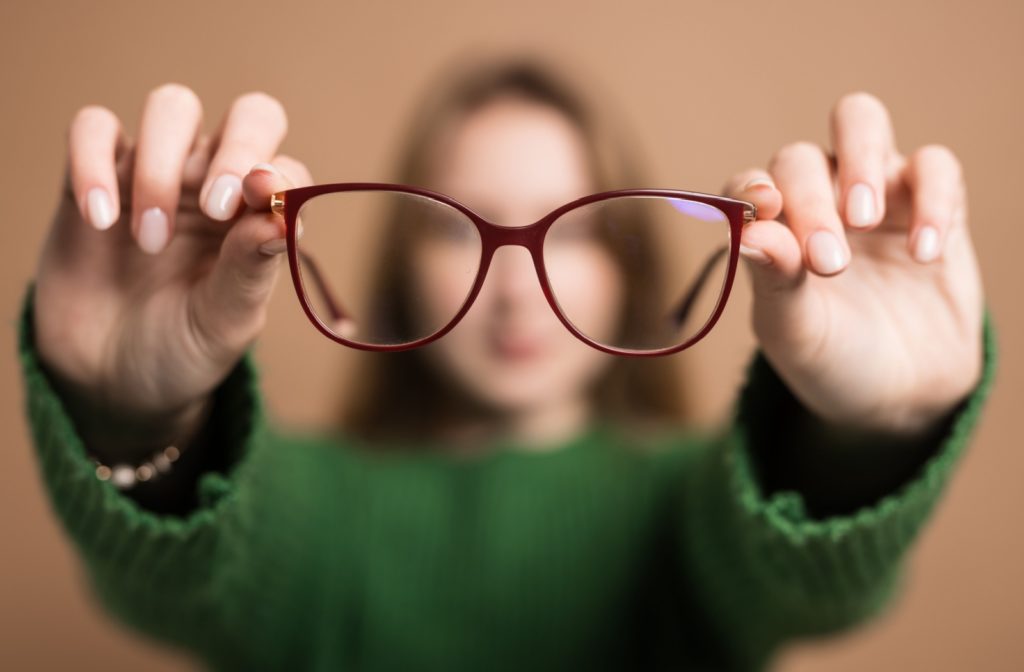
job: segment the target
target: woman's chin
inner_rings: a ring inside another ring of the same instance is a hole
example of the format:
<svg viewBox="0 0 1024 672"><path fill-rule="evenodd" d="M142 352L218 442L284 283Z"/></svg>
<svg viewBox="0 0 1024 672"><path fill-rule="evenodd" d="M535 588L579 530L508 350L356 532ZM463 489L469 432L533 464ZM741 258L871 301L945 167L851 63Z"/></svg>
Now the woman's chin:
<svg viewBox="0 0 1024 672"><path fill-rule="evenodd" d="M477 398L485 406L498 413L520 413L529 411L537 406L550 403L550 398L558 396L556 377L547 375L533 367L522 365L505 365L465 382L470 389L471 395Z"/></svg>

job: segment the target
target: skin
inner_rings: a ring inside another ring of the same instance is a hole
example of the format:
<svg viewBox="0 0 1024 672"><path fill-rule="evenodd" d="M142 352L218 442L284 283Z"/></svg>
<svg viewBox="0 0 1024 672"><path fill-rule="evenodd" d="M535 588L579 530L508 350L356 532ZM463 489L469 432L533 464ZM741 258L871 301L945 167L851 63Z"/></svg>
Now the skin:
<svg viewBox="0 0 1024 672"><path fill-rule="evenodd" d="M451 332L428 347L424 353L472 400L475 412L451 436L465 438L497 434L514 438L533 448L554 445L578 431L590 416L585 387L609 365L610 358L576 339L560 322L544 296L530 255L525 247L505 246L495 251L483 286L467 314ZM588 168L585 145L577 129L564 115L549 106L512 99L493 102L468 115L437 152L432 187L466 204L493 223L509 226L529 225L557 207L594 191ZM590 334L610 331L621 303L622 283L610 254L598 244L569 244L547 271L563 302L589 317ZM415 283L425 324L445 324L465 299L465 284L444 270L463 267L425 249L420 255Z"/></svg>
<svg viewBox="0 0 1024 672"><path fill-rule="evenodd" d="M941 144L926 144L905 155L897 149L891 117L880 99L864 91L841 96L829 113L831 149L801 141L785 145L772 156L765 171L756 167L736 174L726 183L724 194L755 202L760 218L745 228L742 238L754 290L753 325L760 348L792 391L812 412L837 425L912 437L929 430L979 383L983 364L982 323L984 300L979 269L968 226L967 196L962 166L953 151ZM812 251L811 237L821 230L836 236L842 251L839 270L822 269ZM861 181L871 186L875 211L864 226L856 226L850 189ZM929 258L915 255L928 227L938 232L934 255ZM835 156L836 169L830 169L829 153Z"/></svg>
<svg viewBox="0 0 1024 672"><path fill-rule="evenodd" d="M107 458L146 454L170 436L185 444L200 423L211 393L260 332L282 261L284 222L267 211L270 193L312 182L302 163L276 153L288 127L282 104L262 92L243 95L232 104L212 138L200 135L201 101L188 87L172 83L153 90L146 99L136 140L125 138L120 120L108 109L89 105L74 116L69 129L67 181L37 268L34 323L38 353L67 400L87 444ZM794 394L823 419L847 426L911 435L926 430L976 386L981 370L982 288L969 232L963 171L953 151L933 143L904 155L896 149L892 124L884 104L866 92L841 97L830 111L831 148L800 141L785 145L761 168L742 170L727 181L722 193L756 203L760 218L746 227L741 238L754 293L753 324L759 345ZM483 427L521 435L535 442L554 441L581 426L588 414L579 404L581 386L599 370L601 359L571 345L545 304L523 248L503 248L496 253L487 291L463 330L435 352L436 361L495 412L483 417ZM520 109L467 125L459 155L442 175L448 188L490 219L526 223L589 187L572 166L579 158L563 122ZM550 352L566 356L538 359L546 388L485 352L487 323L501 318L516 329L536 328ZM852 185L863 181L873 188L874 213L866 227L855 228L848 209ZM809 240L820 229L832 233L841 247L836 266L822 268ZM168 235L140 235L143 214L157 206L168 215ZM928 225L937 231L937 256L922 263L911 255ZM536 144L504 148L506 162L486 158L485 145L507 143L517 132ZM537 171L558 160L564 171L546 172L547 180L528 181L524 161ZM562 150L536 145L545 132ZM235 191L212 188L224 174ZM108 194L107 218L94 194ZM486 381L471 364L498 378ZM502 181L503 189L488 187L488 180ZM470 166L482 171L473 182ZM836 156L832 174L828 154Z"/></svg>

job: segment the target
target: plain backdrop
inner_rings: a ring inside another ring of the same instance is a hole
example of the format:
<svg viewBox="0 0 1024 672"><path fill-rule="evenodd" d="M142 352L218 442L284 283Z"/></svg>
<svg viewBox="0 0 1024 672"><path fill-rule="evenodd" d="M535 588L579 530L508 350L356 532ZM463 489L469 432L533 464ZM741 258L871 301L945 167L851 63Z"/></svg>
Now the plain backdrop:
<svg viewBox="0 0 1024 672"><path fill-rule="evenodd" d="M1024 454L1018 432L1024 372L1016 345L1022 336L1020 257L1024 242L1019 196L1024 179L1021 123L1024 4L1017 2L670 2L448 1L420 2L5 2L0 9L4 38L0 43L3 223L0 304L8 326L0 335L7 356L0 358L0 421L5 429L0 465L0 670L190 670L190 658L134 636L108 619L87 596L76 557L46 501L27 433L13 327L26 283L31 278L54 208L64 164L66 126L77 108L93 102L109 106L133 133L143 99L151 88L169 81L185 83L201 95L210 132L237 94L264 89L286 104L291 130L282 150L305 161L318 181L388 180L399 132L414 111L413 104L438 69L473 48L520 49L562 57L593 78L626 118L643 148L655 186L718 193L731 173L766 163L782 144L802 139L827 144L829 109L843 93L864 89L880 97L890 110L900 151L937 141L954 149L964 166L971 204L971 227L1002 349L999 377L972 446L911 555L907 587L884 617L840 638L794 645L779 659L780 670L1024 670L1021 563ZM304 318L287 276L280 275L266 332L256 347L267 407L282 424L327 425L357 354L322 338ZM750 327L749 281L744 268L724 315L708 339L669 362L696 392L692 422L711 423L725 418L755 344Z"/></svg>

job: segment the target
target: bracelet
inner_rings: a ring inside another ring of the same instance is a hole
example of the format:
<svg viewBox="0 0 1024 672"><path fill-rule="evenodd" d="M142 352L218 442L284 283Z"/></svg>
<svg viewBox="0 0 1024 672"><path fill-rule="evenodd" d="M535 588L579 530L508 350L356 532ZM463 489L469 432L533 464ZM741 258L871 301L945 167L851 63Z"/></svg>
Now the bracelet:
<svg viewBox="0 0 1024 672"><path fill-rule="evenodd" d="M94 456L90 456L95 466L95 473L97 478L102 481L109 481L120 490L130 489L139 483L153 480L168 472L181 455L181 451L173 444L153 453L149 459L134 467L128 464L122 463L111 466L102 463Z"/></svg>

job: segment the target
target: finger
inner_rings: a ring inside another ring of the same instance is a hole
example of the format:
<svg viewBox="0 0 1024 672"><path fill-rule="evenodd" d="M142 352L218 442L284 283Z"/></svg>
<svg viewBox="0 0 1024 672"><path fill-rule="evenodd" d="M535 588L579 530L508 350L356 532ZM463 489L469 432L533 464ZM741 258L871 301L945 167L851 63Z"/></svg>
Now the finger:
<svg viewBox="0 0 1024 672"><path fill-rule="evenodd" d="M756 206L758 217L764 220L772 220L781 212L782 204L782 194L777 189L771 176L767 171L758 168L754 168L737 173L727 181L722 193L728 197L751 202Z"/></svg>
<svg viewBox="0 0 1024 672"><path fill-rule="evenodd" d="M253 165L243 181L243 193L246 204L250 209L260 211L270 211L270 197L274 193L286 189L309 185L313 183L312 177L306 166L294 158L284 155L280 155L268 163L258 163Z"/></svg>
<svg viewBox="0 0 1024 672"><path fill-rule="evenodd" d="M140 125L136 151L132 190L133 222L132 228L140 248L147 253L155 254L163 250L172 236L181 192L184 166L193 146L202 116L202 109L198 96L190 89L181 84L164 84L153 90L147 98Z"/></svg>
<svg viewBox="0 0 1024 672"><path fill-rule="evenodd" d="M83 219L99 230L109 229L120 217L120 193L115 165L116 160L124 148L125 140L121 123L115 114L102 106L90 105L79 110L73 119L68 132L69 174L72 192Z"/></svg>
<svg viewBox="0 0 1024 672"><path fill-rule="evenodd" d="M839 215L837 211L829 159L818 145L807 142L796 142L785 146L773 157L769 170L782 194L784 215L788 226L792 229L804 253L805 263L809 269L821 276L830 276L841 272L849 263L850 251Z"/></svg>
<svg viewBox="0 0 1024 672"><path fill-rule="evenodd" d="M226 221L236 216L242 203L242 178L253 164L266 161L273 156L287 131L287 120L283 106L274 98L262 92L243 94L234 102L223 122L216 139L216 149L200 194L200 202L206 215L219 221Z"/></svg>
<svg viewBox="0 0 1024 672"><path fill-rule="evenodd" d="M862 91L843 95L833 108L830 117L830 136L837 166L839 193L839 211L848 225L860 229L866 229L879 223L885 215L885 169L888 156L895 151L893 130L889 114L882 102L873 95Z"/></svg>
<svg viewBox="0 0 1024 672"><path fill-rule="evenodd" d="M961 165L954 153L944 145L930 144L920 148L909 158L906 171L907 182L912 192L912 204L911 229L908 238L908 248L912 257L922 263L928 263L940 257L948 234L956 219L961 218L965 191Z"/></svg>
<svg viewBox="0 0 1024 672"><path fill-rule="evenodd" d="M233 224L224 239L214 268L199 288L193 308L197 331L212 350L236 354L261 328L265 309L277 277L280 255L284 248L284 223L278 215L269 211L269 197L273 193L311 182L307 170L298 161L281 156L268 163L257 164L244 178L242 186L247 203L254 211L246 214Z"/></svg>
<svg viewBox="0 0 1024 672"><path fill-rule="evenodd" d="M213 150L212 139L207 135L201 133L196 139L192 151L186 160L182 177L182 189L198 194L208 171ZM196 209L200 211L197 194L194 203Z"/></svg>
<svg viewBox="0 0 1024 672"><path fill-rule="evenodd" d="M758 295L776 294L781 290L795 289L806 277L800 245L792 230L785 225L776 221L760 219L745 226L742 233L740 250L754 276L754 290Z"/></svg>
<svg viewBox="0 0 1024 672"><path fill-rule="evenodd" d="M290 157L280 155L270 163L260 163L255 165L243 181L243 192L246 203L249 208L256 211L270 211L270 196L276 192L295 187L312 184L312 178L307 168L300 162ZM259 243L259 250L266 255L278 254L286 249L284 220L278 216L275 220L277 225L273 236Z"/></svg>

